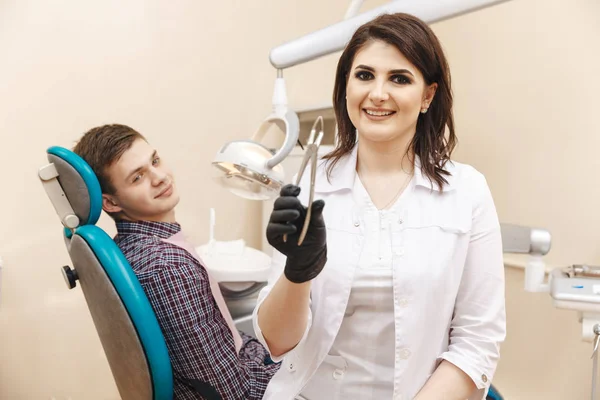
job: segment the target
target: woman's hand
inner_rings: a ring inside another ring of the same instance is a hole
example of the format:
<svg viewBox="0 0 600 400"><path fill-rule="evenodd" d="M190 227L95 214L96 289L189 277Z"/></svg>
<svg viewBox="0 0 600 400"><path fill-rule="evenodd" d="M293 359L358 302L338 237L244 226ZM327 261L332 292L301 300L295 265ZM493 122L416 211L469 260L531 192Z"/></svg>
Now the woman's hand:
<svg viewBox="0 0 600 400"><path fill-rule="evenodd" d="M284 273L287 279L294 283L302 283L314 279L322 270L327 260L326 229L322 213L325 204L323 200L315 200L312 206L310 222L306 235L302 244L298 245L298 238L307 215L307 207L303 206L298 198L300 187L293 185L286 185L281 189L280 197L276 199L273 210L267 228L266 235L269 243L276 249L287 257ZM287 239L284 243L284 237L287 233Z"/></svg>

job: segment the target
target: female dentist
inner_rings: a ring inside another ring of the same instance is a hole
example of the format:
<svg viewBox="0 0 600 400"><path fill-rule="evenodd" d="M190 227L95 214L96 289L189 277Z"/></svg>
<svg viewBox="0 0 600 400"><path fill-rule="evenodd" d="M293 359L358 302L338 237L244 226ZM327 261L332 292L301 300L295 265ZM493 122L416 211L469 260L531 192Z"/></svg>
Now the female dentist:
<svg viewBox="0 0 600 400"><path fill-rule="evenodd" d="M298 247L297 238L305 218L309 187L308 177L297 186L285 186L275 204L267 230L268 241L277 249L269 285L261 291L253 322L259 340L268 348L274 360L284 363L268 386L264 399L282 400L393 399L403 400L484 399L499 360L499 346L505 337L504 276L500 228L492 197L484 176L470 166L449 160L456 141L452 112L452 99L449 68L438 39L424 22L407 14L383 15L359 28L342 54L337 68L333 99L339 133L337 148L318 165L311 224L305 241Z"/></svg>

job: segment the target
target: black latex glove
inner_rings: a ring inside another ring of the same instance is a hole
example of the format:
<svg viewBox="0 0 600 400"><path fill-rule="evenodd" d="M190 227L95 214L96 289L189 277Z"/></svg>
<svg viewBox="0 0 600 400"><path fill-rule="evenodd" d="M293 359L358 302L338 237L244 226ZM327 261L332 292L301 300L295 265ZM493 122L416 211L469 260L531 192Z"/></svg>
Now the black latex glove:
<svg viewBox="0 0 600 400"><path fill-rule="evenodd" d="M322 213L325 204L323 200L317 200L312 203L311 220L303 243L299 246L297 242L307 214L307 208L303 206L298 198L300 187L293 185L286 185L281 189L280 197L276 199L273 210L267 228L266 235L269 243L276 249L287 257L284 273L287 279L295 283L302 283L314 279L322 270L327 260L326 229ZM287 233L287 242L283 241L283 235Z"/></svg>

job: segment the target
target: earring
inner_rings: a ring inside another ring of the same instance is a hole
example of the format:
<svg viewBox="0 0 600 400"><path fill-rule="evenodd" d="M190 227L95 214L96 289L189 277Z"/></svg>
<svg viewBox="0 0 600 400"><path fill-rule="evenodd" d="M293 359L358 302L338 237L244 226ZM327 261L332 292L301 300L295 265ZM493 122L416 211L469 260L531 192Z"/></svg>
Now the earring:
<svg viewBox="0 0 600 400"><path fill-rule="evenodd" d="M428 110L428 108L422 108L421 111L421 113L425 114Z"/></svg>

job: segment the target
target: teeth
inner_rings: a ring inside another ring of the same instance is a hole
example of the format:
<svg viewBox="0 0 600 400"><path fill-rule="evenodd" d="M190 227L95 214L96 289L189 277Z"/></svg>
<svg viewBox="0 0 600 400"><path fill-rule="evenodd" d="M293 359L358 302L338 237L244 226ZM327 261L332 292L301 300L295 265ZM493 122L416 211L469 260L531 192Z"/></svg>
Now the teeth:
<svg viewBox="0 0 600 400"><path fill-rule="evenodd" d="M390 112L386 111L387 112L381 111L365 110L367 114L374 116L387 116L392 114L394 112Z"/></svg>

